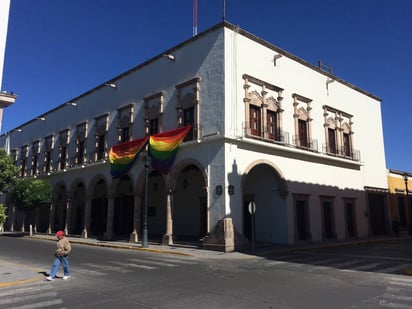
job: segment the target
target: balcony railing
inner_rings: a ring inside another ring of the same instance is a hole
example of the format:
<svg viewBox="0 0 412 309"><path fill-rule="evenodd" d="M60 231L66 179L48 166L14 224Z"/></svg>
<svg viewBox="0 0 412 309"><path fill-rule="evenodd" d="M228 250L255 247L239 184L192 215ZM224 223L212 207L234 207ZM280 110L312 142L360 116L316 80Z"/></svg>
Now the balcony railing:
<svg viewBox="0 0 412 309"><path fill-rule="evenodd" d="M244 123L243 124L243 128L244 136L252 138L264 140L266 141L289 145L290 144L289 137L289 133L281 130L279 129L275 129L274 131L273 127L268 126L263 128L263 131L256 132L256 130L252 130L248 122Z"/></svg>
<svg viewBox="0 0 412 309"><path fill-rule="evenodd" d="M318 152L318 141L315 139L308 138L303 140L298 138L300 137L296 135L294 135L293 138L293 145L298 148L306 149L306 150Z"/></svg>
<svg viewBox="0 0 412 309"><path fill-rule="evenodd" d="M360 161L361 160L360 156L360 152L359 150L351 149L347 147L338 147L328 144L323 144L322 149L322 151L328 155L346 158L356 161Z"/></svg>
<svg viewBox="0 0 412 309"><path fill-rule="evenodd" d="M246 137L274 143L281 145L290 147L294 147L300 149L313 152L319 152L318 140L314 139L300 140L298 136L294 135L292 138L292 143L290 143L289 138L289 133L278 129L278 130L273 131L271 127L265 128L261 131L252 130L252 129L247 121L242 124L243 132L243 136ZM338 148L329 147L327 144L323 144L321 152L327 155L339 157L359 162L361 160L360 151L353 149L347 149L346 147L342 147Z"/></svg>

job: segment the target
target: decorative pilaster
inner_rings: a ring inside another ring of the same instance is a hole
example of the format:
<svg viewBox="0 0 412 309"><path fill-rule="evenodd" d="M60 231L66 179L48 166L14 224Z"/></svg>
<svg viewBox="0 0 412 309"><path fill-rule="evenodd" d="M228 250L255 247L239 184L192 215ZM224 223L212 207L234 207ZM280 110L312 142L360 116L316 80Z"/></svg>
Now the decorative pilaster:
<svg viewBox="0 0 412 309"><path fill-rule="evenodd" d="M114 203L115 199L113 196L109 196L108 199L107 221L106 227L106 231L104 234L104 239L109 240L113 238L113 230L114 210Z"/></svg>
<svg viewBox="0 0 412 309"><path fill-rule="evenodd" d="M66 236L67 235L69 234L69 228L68 228L70 224L71 220L71 202L70 198L67 198L66 203L66 215L65 226L64 230Z"/></svg>
<svg viewBox="0 0 412 309"><path fill-rule="evenodd" d="M86 198L85 206L84 219L84 229L83 229L81 237L87 239L88 237L88 232L90 228L91 207L91 198Z"/></svg>
<svg viewBox="0 0 412 309"><path fill-rule="evenodd" d="M166 245L173 245L173 225L172 208L174 197L174 191L170 189L167 192L166 214L166 234L163 236L162 243Z"/></svg>
<svg viewBox="0 0 412 309"><path fill-rule="evenodd" d="M133 227L133 231L130 236L130 242L135 243L137 243L141 237L140 236L141 215L141 209L142 205L141 200L141 196L135 194L134 199L134 212Z"/></svg>

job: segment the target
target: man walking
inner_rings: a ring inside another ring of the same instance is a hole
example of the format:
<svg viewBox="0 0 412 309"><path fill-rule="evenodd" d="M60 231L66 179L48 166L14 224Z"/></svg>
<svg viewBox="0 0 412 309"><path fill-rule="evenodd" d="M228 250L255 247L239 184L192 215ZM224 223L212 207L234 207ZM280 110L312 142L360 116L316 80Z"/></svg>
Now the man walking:
<svg viewBox="0 0 412 309"><path fill-rule="evenodd" d="M65 236L64 231L58 231L56 234L57 240L58 238L57 247L55 253L55 259L49 275L46 279L48 281L53 281L60 265L62 263L64 273L63 280L66 280L70 278L70 270L68 256L71 250L71 245L69 241Z"/></svg>

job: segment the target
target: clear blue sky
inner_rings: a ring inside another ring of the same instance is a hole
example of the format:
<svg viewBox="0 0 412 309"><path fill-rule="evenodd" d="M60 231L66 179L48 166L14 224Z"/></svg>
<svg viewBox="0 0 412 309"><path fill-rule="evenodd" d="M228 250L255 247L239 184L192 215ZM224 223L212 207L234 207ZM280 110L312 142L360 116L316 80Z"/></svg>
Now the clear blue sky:
<svg viewBox="0 0 412 309"><path fill-rule="evenodd" d="M16 103L4 111L2 133L7 131L83 93L191 37L193 30L192 0L11 0L11 5L2 90L12 91L18 95ZM412 0L300 0L288 1L266 0L226 0L226 20L315 65L320 61L332 66L335 75L381 98L387 168L412 172ZM220 22L223 15L223 0L198 0L198 33Z"/></svg>

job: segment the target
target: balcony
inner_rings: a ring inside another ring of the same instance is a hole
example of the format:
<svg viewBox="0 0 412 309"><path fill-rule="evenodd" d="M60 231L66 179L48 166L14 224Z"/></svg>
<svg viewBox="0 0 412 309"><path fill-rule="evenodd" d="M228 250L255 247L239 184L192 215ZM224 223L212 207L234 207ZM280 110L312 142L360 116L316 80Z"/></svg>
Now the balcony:
<svg viewBox="0 0 412 309"><path fill-rule="evenodd" d="M263 131L255 130L250 127L249 122L245 122L242 124L243 132L243 137L254 139L256 139L270 143L274 143L281 146L290 147L314 153L321 153L325 155L330 156L341 158L358 162L360 162L361 158L359 150L349 149L345 147L331 147L324 143L320 152L317 139L312 139L300 140L297 135L292 136L292 142L290 144L289 133L278 129L274 131L272 127L263 128Z"/></svg>

